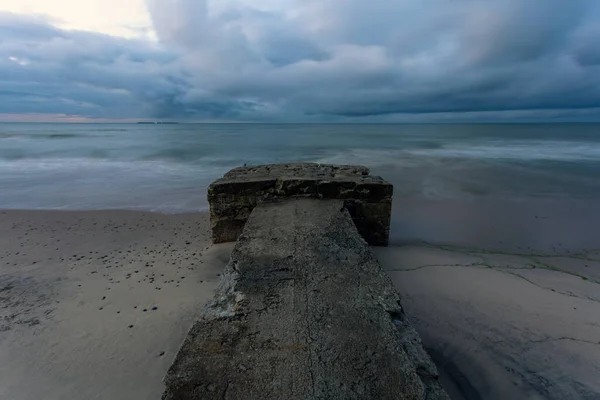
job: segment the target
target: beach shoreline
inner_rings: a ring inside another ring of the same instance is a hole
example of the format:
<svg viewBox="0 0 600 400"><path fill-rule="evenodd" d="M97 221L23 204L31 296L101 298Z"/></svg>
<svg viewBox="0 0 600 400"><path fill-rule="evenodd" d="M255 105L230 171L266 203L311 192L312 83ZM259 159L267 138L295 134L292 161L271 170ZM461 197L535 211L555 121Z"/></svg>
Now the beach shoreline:
<svg viewBox="0 0 600 400"><path fill-rule="evenodd" d="M18 400L75 398L96 399L158 399L163 391L162 378L201 307L211 297L234 244L213 246L210 242L208 213L169 214L120 210L86 211L0 210L0 357L6 361L0 365L0 397ZM541 253L521 254L471 247L428 245L423 244L372 248L403 298L403 306L440 369L443 381L455 398L479 399L526 398L592 398L600 393L596 378L600 370L600 327L593 317L600 314L600 253L572 254Z"/></svg>

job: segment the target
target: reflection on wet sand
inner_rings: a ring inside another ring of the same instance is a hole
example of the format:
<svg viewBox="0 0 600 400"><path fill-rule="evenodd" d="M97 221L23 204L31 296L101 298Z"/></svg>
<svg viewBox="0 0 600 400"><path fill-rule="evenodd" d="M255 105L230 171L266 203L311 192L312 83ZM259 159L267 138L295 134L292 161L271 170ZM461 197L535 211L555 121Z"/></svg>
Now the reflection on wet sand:
<svg viewBox="0 0 600 400"><path fill-rule="evenodd" d="M397 200L392 236L397 246L375 249L380 261L403 296L403 304L440 369L442 380L453 397L460 399L589 399L600 397L600 264L599 207L592 202L578 201L465 202L459 203Z"/></svg>

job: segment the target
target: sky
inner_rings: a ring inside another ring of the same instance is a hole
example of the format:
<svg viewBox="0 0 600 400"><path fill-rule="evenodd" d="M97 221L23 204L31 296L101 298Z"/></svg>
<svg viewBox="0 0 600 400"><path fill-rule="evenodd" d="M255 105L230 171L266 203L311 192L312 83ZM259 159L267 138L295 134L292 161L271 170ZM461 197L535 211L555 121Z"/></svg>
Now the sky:
<svg viewBox="0 0 600 400"><path fill-rule="evenodd" d="M132 121L138 119L196 121L303 122L600 121L600 0L145 0L0 0L0 121Z"/></svg>

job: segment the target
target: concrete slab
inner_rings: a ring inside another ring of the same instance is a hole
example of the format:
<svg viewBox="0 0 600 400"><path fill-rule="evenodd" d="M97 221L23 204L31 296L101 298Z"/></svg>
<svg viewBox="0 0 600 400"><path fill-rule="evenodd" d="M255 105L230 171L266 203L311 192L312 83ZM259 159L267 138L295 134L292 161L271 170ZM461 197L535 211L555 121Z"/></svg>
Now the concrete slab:
<svg viewBox="0 0 600 400"><path fill-rule="evenodd" d="M424 350L419 337L404 315L399 296L369 247L359 234L342 200L321 200L298 199L272 204L263 204L254 209L234 249L213 301L207 305L201 317L191 330L165 379L166 389L163 400L213 399L448 399L438 380L437 370Z"/></svg>

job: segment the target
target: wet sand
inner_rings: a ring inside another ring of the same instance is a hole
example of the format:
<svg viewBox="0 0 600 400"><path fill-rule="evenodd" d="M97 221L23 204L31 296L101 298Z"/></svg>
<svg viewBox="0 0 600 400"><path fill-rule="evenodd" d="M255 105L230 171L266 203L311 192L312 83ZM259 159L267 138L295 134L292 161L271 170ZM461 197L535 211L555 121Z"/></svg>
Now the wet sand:
<svg viewBox="0 0 600 400"><path fill-rule="evenodd" d="M429 351L439 366L448 387L453 387L456 398L485 399L600 399L600 202L588 199L494 199L482 197L462 201L415 199L399 197L395 201L391 239L394 247L375 249L382 265L388 272L404 299L403 304Z"/></svg>
<svg viewBox="0 0 600 400"><path fill-rule="evenodd" d="M438 366L445 386L455 399L600 399L600 252L578 254L568 257L527 254L518 255L464 248L415 246L375 248L377 256L403 297L403 306L422 338L425 346Z"/></svg>
<svg viewBox="0 0 600 400"><path fill-rule="evenodd" d="M205 214L166 215L124 211L61 212L57 211L0 211L0 360L0 398L21 399L159 399L163 389L161 380L203 303L210 298L233 245L210 246ZM593 250L592 220L578 219L567 212L539 213L540 208L521 209L513 214L494 207L474 209L467 205L407 204L405 210L396 206L393 236L404 245L374 250L404 299L402 303L439 367L444 382L456 399L595 399L600 397L600 251ZM540 228L555 227L565 223L574 225L553 235ZM414 245L425 237L446 245ZM581 242L586 249L570 246ZM492 221L492 210L500 212ZM576 207L572 213L587 211Z"/></svg>
<svg viewBox="0 0 600 400"><path fill-rule="evenodd" d="M159 399L163 390L162 379L202 304L210 297L229 256L230 245L208 247L207 216L203 214L166 215L136 212L114 211L76 212L9 211L0 213L0 361L0 398L13 400L54 399Z"/></svg>

